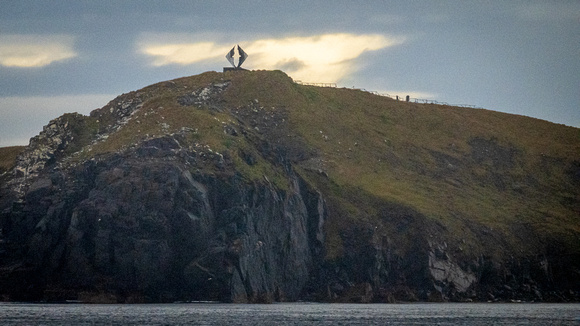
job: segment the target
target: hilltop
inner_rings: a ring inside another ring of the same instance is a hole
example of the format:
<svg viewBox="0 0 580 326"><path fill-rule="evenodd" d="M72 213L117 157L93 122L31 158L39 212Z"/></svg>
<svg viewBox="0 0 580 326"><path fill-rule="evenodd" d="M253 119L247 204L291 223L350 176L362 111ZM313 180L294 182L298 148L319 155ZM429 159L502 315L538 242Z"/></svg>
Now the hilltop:
<svg viewBox="0 0 580 326"><path fill-rule="evenodd" d="M120 96L88 115L66 114L50 122L24 149L14 149L2 159L1 192L0 294L7 300L79 300L93 302L129 302L195 300L218 300L232 302L262 302L304 300L360 302L486 300L579 301L580 292L580 130L532 118L479 109L404 102L359 90L299 85L281 71L234 71L224 73L210 72L156 84Z"/></svg>

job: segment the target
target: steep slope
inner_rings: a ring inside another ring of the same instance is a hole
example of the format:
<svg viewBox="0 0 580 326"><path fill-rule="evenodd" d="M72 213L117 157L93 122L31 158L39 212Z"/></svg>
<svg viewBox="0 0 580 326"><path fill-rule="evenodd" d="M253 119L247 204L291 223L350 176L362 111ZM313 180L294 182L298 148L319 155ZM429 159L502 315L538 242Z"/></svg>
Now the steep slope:
<svg viewBox="0 0 580 326"><path fill-rule="evenodd" d="M535 119L484 110L402 102L356 90L297 85L281 71L212 72L160 83L120 96L88 117L70 113L50 122L17 159L11 174L3 174L0 200L2 235L0 258L0 292L9 300L157 301L208 300L263 302L303 299L325 301L390 302L398 300L579 300L580 290L580 130Z"/></svg>

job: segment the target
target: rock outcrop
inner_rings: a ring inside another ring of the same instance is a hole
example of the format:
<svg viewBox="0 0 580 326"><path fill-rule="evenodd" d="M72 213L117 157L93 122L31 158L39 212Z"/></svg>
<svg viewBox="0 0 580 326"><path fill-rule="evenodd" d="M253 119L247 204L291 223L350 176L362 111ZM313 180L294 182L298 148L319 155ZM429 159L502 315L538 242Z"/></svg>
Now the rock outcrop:
<svg viewBox="0 0 580 326"><path fill-rule="evenodd" d="M352 90L316 91L316 87L296 85L281 72L236 72L229 74L210 73L166 82L122 95L88 117L69 113L50 122L19 156L11 172L0 175L0 295L3 300L113 302L168 302L184 300L213 300L227 302L266 302L305 300L343 302L450 301L579 301L580 251L577 242L579 195L580 157L563 158L543 153L538 161L548 177L523 173L537 163L526 163L526 149L487 135L475 134L434 149L419 141L398 146L379 129L377 139L368 140L371 128L350 133L347 138L317 120L314 110L328 110L338 115L342 104L333 97L344 93L347 98L358 96L367 111L374 94L361 95ZM518 212L516 221L498 225L493 218L504 213L489 212L488 197L520 200L553 190L556 196ZM476 201L454 201L438 194L449 190L459 198L463 187L472 194L483 194ZM382 194L384 180L403 186L392 198ZM401 181L414 178L422 182L413 185L431 189L426 197ZM370 110L369 118L394 128L388 118ZM541 230L532 224L542 222L551 218L552 230ZM555 202L557 212L534 215ZM381 174L392 171L403 176L383 180ZM446 200L438 207L429 195ZM381 99L386 109L392 103ZM355 164L348 163L365 156Z"/></svg>
<svg viewBox="0 0 580 326"><path fill-rule="evenodd" d="M310 278L315 262L320 260L324 241L322 228L326 213L322 196L312 189L295 173L290 176L288 189L278 189L266 180L249 183L232 173L227 173L231 164L215 153L181 145L184 136L178 134L148 141L123 153L116 154L63 169L55 168L32 180L21 203L4 212L5 243L20 248L18 254L4 252L4 257L15 261L5 273L3 287L15 299L65 299L68 293L82 294L84 299L101 298L103 293L125 301L218 300L229 302L267 302L299 299L305 284ZM227 175L208 175L196 171L200 157L204 157L203 168L213 165Z"/></svg>

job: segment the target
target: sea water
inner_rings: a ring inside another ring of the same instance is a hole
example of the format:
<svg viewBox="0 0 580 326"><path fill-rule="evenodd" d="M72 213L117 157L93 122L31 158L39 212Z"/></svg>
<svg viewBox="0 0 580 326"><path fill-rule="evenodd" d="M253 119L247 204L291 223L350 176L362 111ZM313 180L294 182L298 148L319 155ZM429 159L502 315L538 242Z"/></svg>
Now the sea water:
<svg viewBox="0 0 580 326"><path fill-rule="evenodd" d="M431 303L407 304L329 304L307 303L251 304L129 304L122 305L78 304L46 304L0 303L0 325L203 325L511 325L580 325L580 304L491 304L479 303L459 304L453 303L435 304Z"/></svg>

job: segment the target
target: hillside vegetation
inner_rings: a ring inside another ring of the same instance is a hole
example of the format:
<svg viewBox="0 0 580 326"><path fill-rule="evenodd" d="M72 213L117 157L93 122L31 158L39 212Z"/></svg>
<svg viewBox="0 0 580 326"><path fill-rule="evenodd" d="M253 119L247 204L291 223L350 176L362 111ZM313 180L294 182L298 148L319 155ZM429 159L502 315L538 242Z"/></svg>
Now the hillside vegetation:
<svg viewBox="0 0 580 326"><path fill-rule="evenodd" d="M25 146L12 146L10 147L0 147L0 175L8 171L14 167L16 163L17 156L21 153Z"/></svg>
<svg viewBox="0 0 580 326"><path fill-rule="evenodd" d="M580 129L532 118L480 109L404 102L354 89L299 85L281 71L234 71L225 73L210 72L160 83L120 96L88 117L73 115L64 117L73 135L69 146L53 155L65 165L75 166L136 148L154 139L177 134L179 146L198 154L204 151L218 156L225 163L198 165L194 172L223 178L237 176L249 184L269 183L286 194L296 190L290 175L296 174L312 189L322 194L325 200L327 218L324 222L324 265L339 266L351 276L342 283L373 284L373 300L412 299L446 300L464 284L452 279L451 272L436 281L456 283L441 297L397 292L401 286L412 287L402 276L391 282L392 274L406 268L419 268L422 273L439 261L456 262L465 273L466 287L489 276L481 271L491 261L493 266L510 266L524 260L534 264L550 256L553 269L580 255ZM9 169L20 149L3 149L0 169ZM387 264L389 272L370 272L347 264L377 265ZM559 273L574 290L580 285L571 281L577 267ZM413 259L428 257L430 267L410 267ZM345 297L368 292L362 285L340 294ZM379 294L378 284L392 292Z"/></svg>
<svg viewBox="0 0 580 326"><path fill-rule="evenodd" d="M239 148L249 150L248 140L223 133L223 124L238 125L236 110L256 110L259 138L275 137L282 144L292 143L294 139L300 140L299 147L309 159L299 160L306 177L313 169L323 171L327 177L310 176L309 180L332 191L327 195L335 196L337 204L349 212L345 217L381 227L380 215L372 205L356 203L356 196L345 196L345 191L360 195L364 193L383 200L409 207L444 226L449 237L458 243L467 243L461 248L479 254L494 252L494 248L477 246L471 240L478 236L471 230L474 223L498 231L498 246L507 245L528 253L537 251L547 232L570 244L577 243L580 232L578 187L580 183L580 133L578 129L537 119L486 110L403 102L357 90L298 85L282 72L257 71L238 73L208 73L153 85L138 92L151 97L122 130L94 148L95 152L114 151L143 137L177 131L183 128L196 128L196 139L219 152L235 152ZM231 81L219 106L230 110L195 110L179 104L178 99L185 91L225 80ZM248 171L247 165L240 164L240 170L257 179L268 173L276 181L276 168L258 164L252 168L260 171ZM535 236L519 233L522 227ZM286 134L277 136L282 128Z"/></svg>

